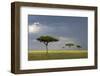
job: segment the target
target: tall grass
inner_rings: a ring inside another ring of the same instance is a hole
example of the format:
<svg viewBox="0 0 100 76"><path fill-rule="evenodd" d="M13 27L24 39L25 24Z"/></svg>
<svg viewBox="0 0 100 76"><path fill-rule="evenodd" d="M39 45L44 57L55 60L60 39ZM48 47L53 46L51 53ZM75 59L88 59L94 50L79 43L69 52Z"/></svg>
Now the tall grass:
<svg viewBox="0 0 100 76"><path fill-rule="evenodd" d="M28 60L45 60L58 59L74 59L87 58L88 56L88 54L86 50L60 50L62 51L54 50L49 50L48 53L48 55L45 50L32 50L28 52Z"/></svg>

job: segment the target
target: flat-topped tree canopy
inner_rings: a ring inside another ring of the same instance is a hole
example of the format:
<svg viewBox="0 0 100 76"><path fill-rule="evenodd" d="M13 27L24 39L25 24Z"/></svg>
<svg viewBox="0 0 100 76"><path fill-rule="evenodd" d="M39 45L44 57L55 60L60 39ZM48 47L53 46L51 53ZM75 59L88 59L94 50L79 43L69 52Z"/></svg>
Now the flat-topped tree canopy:
<svg viewBox="0 0 100 76"><path fill-rule="evenodd" d="M43 42L46 46L46 50L48 55L48 44L49 42L53 42L60 41L58 39L50 36L40 36L40 37L36 39L41 42Z"/></svg>
<svg viewBox="0 0 100 76"><path fill-rule="evenodd" d="M55 38L50 36L39 36L41 37L37 38L38 41L43 42L49 42L47 43L51 42L55 42L59 40Z"/></svg>
<svg viewBox="0 0 100 76"><path fill-rule="evenodd" d="M66 44L65 45L65 46L69 46L70 47L75 45L72 43L68 43Z"/></svg>
<svg viewBox="0 0 100 76"><path fill-rule="evenodd" d="M82 46L80 45L76 45L77 48L82 48Z"/></svg>

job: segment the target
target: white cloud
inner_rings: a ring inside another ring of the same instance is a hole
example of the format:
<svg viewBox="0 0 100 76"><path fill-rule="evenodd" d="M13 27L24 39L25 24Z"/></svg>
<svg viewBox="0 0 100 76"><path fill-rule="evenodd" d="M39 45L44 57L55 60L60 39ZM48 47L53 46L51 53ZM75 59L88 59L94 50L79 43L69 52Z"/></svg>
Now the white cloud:
<svg viewBox="0 0 100 76"><path fill-rule="evenodd" d="M38 22L34 22L34 25L40 25L40 23Z"/></svg>
<svg viewBox="0 0 100 76"><path fill-rule="evenodd" d="M28 29L30 34L31 33L36 33L40 31L41 29L42 28L38 25L41 23L37 22L35 22L31 25L29 25Z"/></svg>
<svg viewBox="0 0 100 76"><path fill-rule="evenodd" d="M72 38L64 37L59 37L60 41L64 41L66 43L76 43L76 40Z"/></svg>

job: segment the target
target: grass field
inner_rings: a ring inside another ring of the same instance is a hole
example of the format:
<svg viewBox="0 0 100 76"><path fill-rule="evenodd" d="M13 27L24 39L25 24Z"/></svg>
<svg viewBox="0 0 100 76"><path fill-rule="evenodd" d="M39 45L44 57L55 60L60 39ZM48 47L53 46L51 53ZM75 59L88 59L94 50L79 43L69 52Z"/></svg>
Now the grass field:
<svg viewBox="0 0 100 76"><path fill-rule="evenodd" d="M55 50L49 50L48 53L48 55L45 50L40 50L42 51L37 50L39 51L31 50L33 51L29 51L28 54L28 58L29 62L31 60L45 60L58 59L73 59L86 58L88 57L88 54L86 50L63 50L59 51Z"/></svg>

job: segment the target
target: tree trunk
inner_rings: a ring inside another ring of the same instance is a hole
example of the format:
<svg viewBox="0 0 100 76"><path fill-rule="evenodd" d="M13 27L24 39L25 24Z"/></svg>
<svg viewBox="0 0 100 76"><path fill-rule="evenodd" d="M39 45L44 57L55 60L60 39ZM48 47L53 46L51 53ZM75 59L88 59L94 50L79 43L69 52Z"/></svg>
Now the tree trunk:
<svg viewBox="0 0 100 76"><path fill-rule="evenodd" d="M46 45L46 54L48 54L48 45Z"/></svg>

